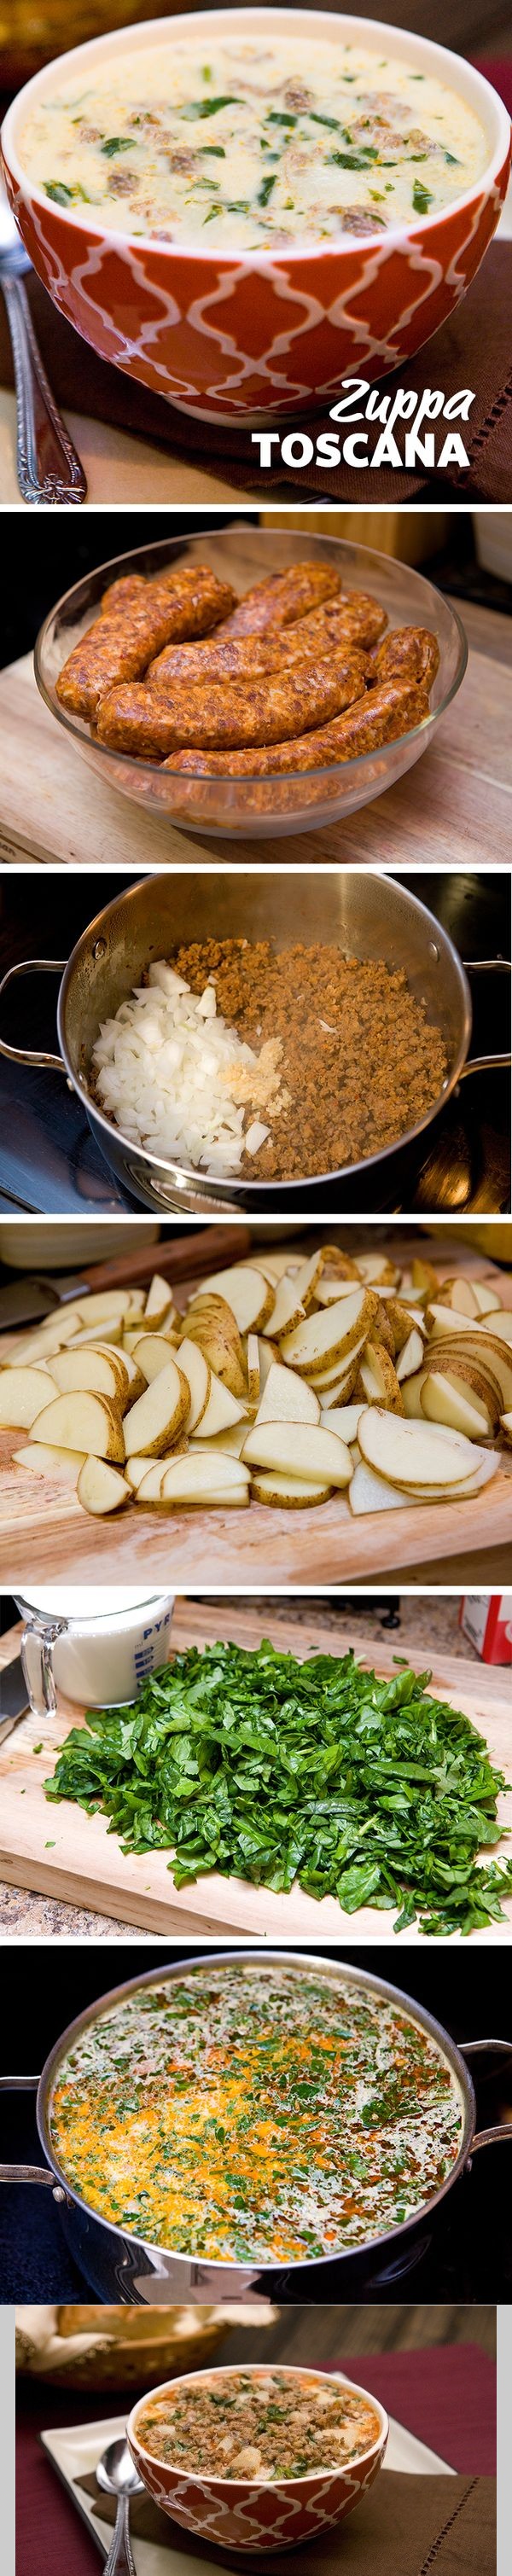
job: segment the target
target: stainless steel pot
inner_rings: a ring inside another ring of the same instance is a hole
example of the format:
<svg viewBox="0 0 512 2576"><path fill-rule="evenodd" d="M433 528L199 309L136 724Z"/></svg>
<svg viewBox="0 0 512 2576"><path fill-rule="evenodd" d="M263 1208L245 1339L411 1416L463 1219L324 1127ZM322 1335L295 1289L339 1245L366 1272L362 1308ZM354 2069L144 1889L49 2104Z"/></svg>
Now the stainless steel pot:
<svg viewBox="0 0 512 2576"><path fill-rule="evenodd" d="M0 984L0 997L15 977L37 971L62 974L57 1015L60 1054L56 1056L0 1041L0 1052L13 1061L62 1071L81 1099L96 1140L123 1186L147 1208L203 1215L220 1208L227 1213L282 1213L290 1206L323 1206L326 1186L340 1185L339 1212L395 1203L420 1138L444 1108L462 1074L511 1061L504 1055L468 1060L472 1020L468 979L452 941L421 902L389 876L343 869L326 873L213 872L148 876L112 900L82 934L68 961L28 959L10 968ZM231 937L270 938L278 951L292 941L336 943L361 957L382 958L393 968L404 968L410 987L443 1033L449 1069L441 1097L400 1143L360 1162L300 1183L214 1179L162 1159L133 1144L96 1105L89 1088L92 1053L100 1024L118 1010L152 958L172 954L182 942Z"/></svg>
<svg viewBox="0 0 512 2576"><path fill-rule="evenodd" d="M475 2094L466 2058L486 2050L508 2052L509 2044L503 2040L471 2041L459 2049L441 2025L420 2005L390 1983L372 1975L364 1968L321 1959L322 1972L337 1988L345 1980L400 2008L433 2039L458 2083L464 2112L461 2147L447 2179L412 2219L368 2241L356 2251L281 2268L186 2257L129 2236L99 2216L71 2189L56 2158L50 2135L51 2100L57 2074L78 2037L114 2005L148 1985L174 1982L208 1965L231 1965L233 1958L255 1960L254 1948L238 1948L199 1955L194 1961L147 1971L105 1994L75 2020L55 2044L40 2077L2 2077L0 2089L37 2089L37 2118L40 2141L47 2161L43 2167L0 2164L0 2181L33 2183L51 2189L61 2212L65 2234L74 2259L102 2302L142 2304L243 2300L257 2303L261 2295L279 2300L324 2299L360 2292L383 2265L391 2283L394 2267L401 2270L414 2262L426 2223L468 2167L472 2156L485 2145L512 2140L512 2124L477 2131ZM312 1956L292 1950L265 1950L264 1957L299 1975L311 1973Z"/></svg>

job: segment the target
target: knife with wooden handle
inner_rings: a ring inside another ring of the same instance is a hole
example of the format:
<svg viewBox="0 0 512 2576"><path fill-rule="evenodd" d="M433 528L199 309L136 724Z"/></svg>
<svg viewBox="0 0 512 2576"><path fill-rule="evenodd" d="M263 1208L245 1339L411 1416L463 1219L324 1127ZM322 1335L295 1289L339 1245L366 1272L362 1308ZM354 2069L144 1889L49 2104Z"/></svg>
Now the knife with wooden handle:
<svg viewBox="0 0 512 2576"><path fill-rule="evenodd" d="M197 1277L246 1257L250 1249L250 1228L241 1224L218 1226L207 1223L193 1233L181 1233L170 1241L142 1245L140 1249L109 1258L78 1273L46 1277L38 1274L11 1283L0 1291L0 1329L9 1329L41 1319L60 1305L86 1295L88 1291L141 1284L151 1279L155 1271L177 1285L184 1278Z"/></svg>

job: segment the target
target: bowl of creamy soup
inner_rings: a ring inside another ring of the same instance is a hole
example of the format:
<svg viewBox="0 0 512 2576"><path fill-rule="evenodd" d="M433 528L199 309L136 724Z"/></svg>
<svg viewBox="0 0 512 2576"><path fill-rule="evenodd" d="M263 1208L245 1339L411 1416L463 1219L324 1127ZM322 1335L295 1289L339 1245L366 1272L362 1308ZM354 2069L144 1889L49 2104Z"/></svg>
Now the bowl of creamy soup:
<svg viewBox="0 0 512 2576"><path fill-rule="evenodd" d="M329 2529L354 2509L382 2467L388 2436L388 2420L379 2402L344 2376L276 2363L268 2366L227 2366L187 2374L154 2390L135 2405L126 2432L135 2464L154 2502L184 2528L217 2545L249 2551L285 2550Z"/></svg>
<svg viewBox="0 0 512 2576"><path fill-rule="evenodd" d="M240 427L334 403L343 379L356 375L367 383L406 362L443 322L472 280L497 225L510 165L510 123L502 103L474 67L435 44L364 17L320 11L234 7L162 19L95 39L44 68L21 92L6 116L2 139L7 190L31 260L57 305L100 354L192 416Z"/></svg>

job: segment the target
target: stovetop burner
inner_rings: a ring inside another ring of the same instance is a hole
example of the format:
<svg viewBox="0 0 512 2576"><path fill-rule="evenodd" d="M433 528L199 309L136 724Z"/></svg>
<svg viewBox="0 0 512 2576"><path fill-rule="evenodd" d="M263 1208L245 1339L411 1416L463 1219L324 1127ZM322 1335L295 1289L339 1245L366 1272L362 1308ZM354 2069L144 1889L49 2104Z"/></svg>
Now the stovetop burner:
<svg viewBox="0 0 512 2576"><path fill-rule="evenodd" d="M51 1215L140 1213L140 1204L113 1175L92 1135L79 1099L59 1074L7 1064L0 1063L0 1211L19 1209ZM389 1172L389 1197L368 1189L368 1212L453 1215L506 1213L510 1204L510 1072L501 1069L478 1073L465 1081L419 1147L415 1178L407 1184L407 1198L396 1203L396 1169ZM501 876L414 875L402 880L439 919L469 965L473 1012L472 1055L506 1052L510 1044L510 986L497 960L510 956L509 886ZM23 987L31 1045L53 1052L55 1048L55 987L50 977L38 977ZM37 943L23 925L23 880L10 879L4 898L2 964L9 964ZM104 878L91 880L85 899L83 886L67 892L67 915L56 941L63 951L62 930L67 934L70 949L97 902L107 901L112 885ZM2 1008L2 1030L11 1043L19 1043L19 988L15 985ZM310 1194L309 1207L326 1214L343 1214L338 1183ZM303 1195L290 1187L282 1214L305 1214ZM481 972L472 959L496 958L496 973ZM45 946L53 945L46 918ZM48 874L44 873L48 913Z"/></svg>

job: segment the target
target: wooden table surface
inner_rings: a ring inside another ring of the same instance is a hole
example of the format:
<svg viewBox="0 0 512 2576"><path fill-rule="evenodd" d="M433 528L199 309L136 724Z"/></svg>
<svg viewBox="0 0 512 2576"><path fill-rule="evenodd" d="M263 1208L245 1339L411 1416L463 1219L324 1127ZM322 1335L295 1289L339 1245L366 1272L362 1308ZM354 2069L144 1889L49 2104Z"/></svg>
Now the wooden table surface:
<svg viewBox="0 0 512 2576"><path fill-rule="evenodd" d="M470 644L469 666L461 688L440 725L432 746L398 784L355 814L318 832L308 831L278 840L214 839L201 831L181 832L170 823L145 814L87 768L72 742L50 715L37 691L30 655L9 666L0 676L0 861L151 868L201 862L209 854L213 865L251 863L305 864L337 862L478 867L509 861L512 815L512 621L500 614L459 601Z"/></svg>
<svg viewBox="0 0 512 2576"><path fill-rule="evenodd" d="M90 1909L162 1936L205 1936L221 1942L242 1938L299 1945L350 1940L355 1947L370 1945L400 1951L400 1936L393 1931L393 1916L367 1904L348 1920L334 1896L317 1901L296 1885L287 1895L215 1872L177 1890L168 1867L168 1850L126 1855L103 1815L88 1816L72 1802L49 1804L43 1787L66 1736L84 1712L62 1698L55 1716L23 1718L0 1747L1 1873L8 1883L41 1891L80 1908ZM306 1660L317 1654L347 1653L347 1638L338 1640L314 1610L311 1622L262 1621L253 1609L233 1601L212 1604L177 1598L171 1632L172 1652L229 1639L251 1650L266 1632L280 1648ZM493 1761L512 1782L512 1708L509 1673L466 1658L453 1657L436 1647L430 1657L432 1692L464 1712L485 1738ZM397 1649L396 1637L377 1646L356 1625L354 1643L358 1662L392 1679ZM512 1931L512 1899L505 1898L503 1920L472 1937L471 1947L509 1945ZM8 1632L0 1643L0 1663L5 1666L19 1650L19 1627ZM509 1799L505 1790L498 1798L498 1817L506 1837ZM422 1945L424 1937L417 1924L407 1933L407 1946ZM424 1658L407 1645L415 1669L425 1670ZM505 1838L493 1850L493 1858L509 1856Z"/></svg>

